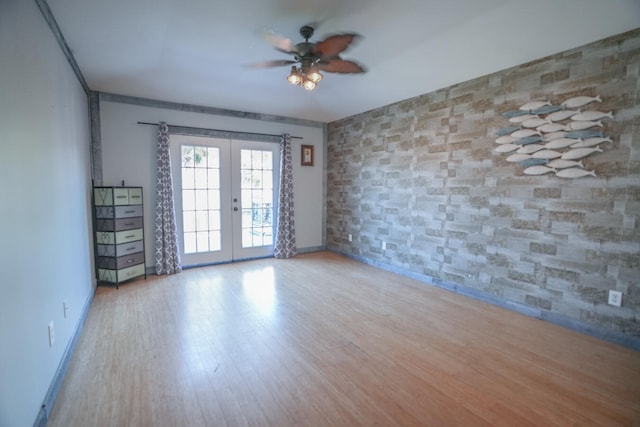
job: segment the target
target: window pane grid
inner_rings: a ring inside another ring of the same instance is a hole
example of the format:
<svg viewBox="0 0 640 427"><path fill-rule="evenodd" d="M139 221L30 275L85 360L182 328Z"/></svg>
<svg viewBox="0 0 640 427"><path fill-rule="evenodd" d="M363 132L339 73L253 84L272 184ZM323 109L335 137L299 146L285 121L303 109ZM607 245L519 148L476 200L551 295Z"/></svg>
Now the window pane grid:
<svg viewBox="0 0 640 427"><path fill-rule="evenodd" d="M272 201L273 179L273 156L270 151L256 150L242 150L241 151L241 173L242 239L242 248L273 245L273 205Z"/></svg>
<svg viewBox="0 0 640 427"><path fill-rule="evenodd" d="M219 148L188 145L182 146L181 153L182 197L183 205L182 209L184 250L185 254L217 251L221 250L220 195L220 175Z"/></svg>

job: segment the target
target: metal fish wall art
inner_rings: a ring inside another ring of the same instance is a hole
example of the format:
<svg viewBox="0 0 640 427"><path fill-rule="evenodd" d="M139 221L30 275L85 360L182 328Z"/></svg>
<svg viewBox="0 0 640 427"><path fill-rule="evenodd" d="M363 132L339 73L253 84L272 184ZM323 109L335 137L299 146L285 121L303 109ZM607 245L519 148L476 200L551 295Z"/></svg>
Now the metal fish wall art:
<svg viewBox="0 0 640 427"><path fill-rule="evenodd" d="M543 125L536 128L536 130L537 130L543 133L551 133L561 131L565 131L571 130L569 127L563 124L559 123L548 123Z"/></svg>
<svg viewBox="0 0 640 427"><path fill-rule="evenodd" d="M567 133L564 137L570 138L581 139L585 139L597 137L604 137L604 132L602 131L586 130L575 130L577 131L572 131Z"/></svg>
<svg viewBox="0 0 640 427"><path fill-rule="evenodd" d="M595 127L603 127L603 125L601 121L572 121L569 125L570 129L573 130L583 130Z"/></svg>
<svg viewBox="0 0 640 427"><path fill-rule="evenodd" d="M541 135L539 134L541 133L536 130L532 129L520 129L511 133L510 135L517 138L522 138L531 136L536 135Z"/></svg>
<svg viewBox="0 0 640 427"><path fill-rule="evenodd" d="M535 135L526 137L517 140L513 143L520 145L525 145L537 143L542 141L542 137L538 135Z"/></svg>
<svg viewBox="0 0 640 427"><path fill-rule="evenodd" d="M561 157L563 154L557 151L544 149L545 150L536 151L536 152L532 154L532 158L549 159L553 159Z"/></svg>
<svg viewBox="0 0 640 427"><path fill-rule="evenodd" d="M580 112L579 110L560 110L550 114L545 118L553 122L556 122L564 120L572 117Z"/></svg>
<svg viewBox="0 0 640 427"><path fill-rule="evenodd" d="M602 102L601 98L598 96L594 97L584 96L579 96L568 99L560 104L566 108L576 108L581 107L588 104L592 102Z"/></svg>
<svg viewBox="0 0 640 427"><path fill-rule="evenodd" d="M541 135L543 136L543 141L551 141L557 139L563 138L565 137L567 132L565 131L560 131L556 132L553 132Z"/></svg>
<svg viewBox="0 0 640 427"><path fill-rule="evenodd" d="M527 167L539 165L544 165L548 163L548 159L543 159L529 158L531 159L526 159L519 162L518 162L521 167Z"/></svg>
<svg viewBox="0 0 640 427"><path fill-rule="evenodd" d="M556 173L555 169L545 166L537 165L539 166L532 166L525 169L524 169L523 173L527 174L528 175L541 175L552 172Z"/></svg>
<svg viewBox="0 0 640 427"><path fill-rule="evenodd" d="M561 106L552 105L548 104L550 105L545 105L535 109L531 110L532 115L533 114L540 115L549 114L557 111L563 109L563 107Z"/></svg>
<svg viewBox="0 0 640 427"><path fill-rule="evenodd" d="M496 133L496 135L500 136L507 135L511 134L516 131L522 129L521 126L509 126L498 130Z"/></svg>
<svg viewBox="0 0 640 427"><path fill-rule="evenodd" d="M548 149L562 149L570 146L574 146L578 141L583 141L579 139L564 138L560 138L551 141L545 144L544 147Z"/></svg>
<svg viewBox="0 0 640 427"><path fill-rule="evenodd" d="M531 158L532 157L528 154L513 154L506 158L506 162L511 162L518 163L522 162Z"/></svg>
<svg viewBox="0 0 640 427"><path fill-rule="evenodd" d="M603 151L598 146L594 148L578 148L572 149L566 153L562 154L561 159L566 160L575 160L583 158L594 153Z"/></svg>
<svg viewBox="0 0 640 427"><path fill-rule="evenodd" d="M548 165L556 169L562 169L566 168L575 167L583 168L584 166L582 162L582 161L563 160L561 159L554 159L549 162Z"/></svg>
<svg viewBox="0 0 640 427"><path fill-rule="evenodd" d="M523 110L509 110L511 111L507 111L501 114L502 117L506 118L510 118L529 114L529 111Z"/></svg>
<svg viewBox="0 0 640 427"><path fill-rule="evenodd" d="M519 107L520 110L525 111L529 111L540 108L544 106L551 105L551 103L547 101L533 101L525 104Z"/></svg>
<svg viewBox="0 0 640 427"><path fill-rule="evenodd" d="M552 173L561 178L578 178L597 175L594 170L585 170L581 159L603 151L599 145L608 142L613 142L611 136L604 134L608 121L614 119L614 111L598 111L594 108L584 107L590 104L603 102L600 96L576 96L554 102L547 100L526 102L515 110L506 111L501 114L511 125L498 130L496 142L498 146L495 151L508 154L506 161L518 164L526 175L543 175Z"/></svg>
<svg viewBox="0 0 640 427"><path fill-rule="evenodd" d="M506 153L511 152L517 150L521 147L520 145L510 144L504 144L498 146L495 151L501 153Z"/></svg>
<svg viewBox="0 0 640 427"><path fill-rule="evenodd" d="M520 148L516 151L516 153L521 154L530 154L534 153L543 149L545 149L545 146L540 144L528 144L530 145L525 145Z"/></svg>
<svg viewBox="0 0 640 427"><path fill-rule="evenodd" d="M521 123L522 126L526 128L536 128L550 122L546 119L536 118L533 119L530 119L525 121Z"/></svg>
<svg viewBox="0 0 640 427"><path fill-rule="evenodd" d="M586 111L578 113L570 117L572 120L583 121L592 121L599 120L607 118L613 119L613 112L606 113L599 111Z"/></svg>
<svg viewBox="0 0 640 427"><path fill-rule="evenodd" d="M581 148L597 146L598 145L605 142L613 142L611 138L609 137L599 138L601 137L597 137L595 138L588 138L584 140L580 140L580 139L573 141L579 141L570 146L573 148Z"/></svg>
<svg viewBox="0 0 640 427"><path fill-rule="evenodd" d="M528 120L537 118L541 118L538 115L534 114L526 114L524 115L518 116L510 118L509 121L511 123L521 123Z"/></svg>
<svg viewBox="0 0 640 427"><path fill-rule="evenodd" d="M563 178L579 178L587 176L591 176L595 177L596 175L595 170L589 171L585 170L581 168L572 167L572 168L563 169L556 172L556 176Z"/></svg>
<svg viewBox="0 0 640 427"><path fill-rule="evenodd" d="M498 138L497 138L495 142L498 144L508 144L512 143L518 139L518 138L515 137L510 135L505 135Z"/></svg>

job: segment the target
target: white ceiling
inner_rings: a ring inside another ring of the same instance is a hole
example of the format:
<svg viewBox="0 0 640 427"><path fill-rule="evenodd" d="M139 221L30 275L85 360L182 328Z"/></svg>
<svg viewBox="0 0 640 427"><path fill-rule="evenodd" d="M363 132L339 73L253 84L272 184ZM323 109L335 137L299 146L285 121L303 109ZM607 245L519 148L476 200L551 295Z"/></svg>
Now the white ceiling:
<svg viewBox="0 0 640 427"><path fill-rule="evenodd" d="M49 5L73 54L91 89L106 92L169 101L328 122L369 110L620 33L640 26L640 0L256 0L48 0ZM287 55L275 50L258 36L261 30L272 29L299 43L299 26L313 22L318 25L312 42L335 32L357 32L363 36L361 41L343 54L344 59L356 59L370 70L364 75L327 74L312 93L285 81L290 68L254 69L245 65L273 59L288 59Z"/></svg>

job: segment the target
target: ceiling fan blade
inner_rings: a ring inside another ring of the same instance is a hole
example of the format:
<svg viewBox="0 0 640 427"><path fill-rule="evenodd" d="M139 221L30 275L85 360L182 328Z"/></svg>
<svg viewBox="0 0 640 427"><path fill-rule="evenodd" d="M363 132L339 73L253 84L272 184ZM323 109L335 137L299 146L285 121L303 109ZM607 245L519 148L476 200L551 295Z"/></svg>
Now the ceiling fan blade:
<svg viewBox="0 0 640 427"><path fill-rule="evenodd" d="M334 58L349 47L354 40L360 36L354 33L348 33L346 34L340 34L331 36L322 41L316 43L314 49L314 53L321 58Z"/></svg>
<svg viewBox="0 0 640 427"><path fill-rule="evenodd" d="M296 46L290 39L270 30L261 32L261 37L275 48L280 51L289 54L294 54L298 53Z"/></svg>
<svg viewBox="0 0 640 427"><path fill-rule="evenodd" d="M318 62L318 68L324 71L334 73L365 73L366 69L361 65L353 61L340 59L341 58L336 58L325 61Z"/></svg>
<svg viewBox="0 0 640 427"><path fill-rule="evenodd" d="M247 65L251 68L269 68L295 64L297 63L297 61L291 60L271 60L273 61L268 61L257 63Z"/></svg>

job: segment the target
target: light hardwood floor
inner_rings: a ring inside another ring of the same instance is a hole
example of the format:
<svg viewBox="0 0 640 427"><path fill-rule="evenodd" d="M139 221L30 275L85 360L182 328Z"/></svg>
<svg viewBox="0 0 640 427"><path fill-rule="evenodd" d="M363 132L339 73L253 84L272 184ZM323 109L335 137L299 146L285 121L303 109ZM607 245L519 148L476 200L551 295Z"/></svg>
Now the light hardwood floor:
<svg viewBox="0 0 640 427"><path fill-rule="evenodd" d="M49 421L49 426L350 426L561 426L578 425L621 426L640 425L640 353L380 270L331 253L315 253L288 260L266 259L186 270L177 275L140 280L115 288L99 287L74 356Z"/></svg>

